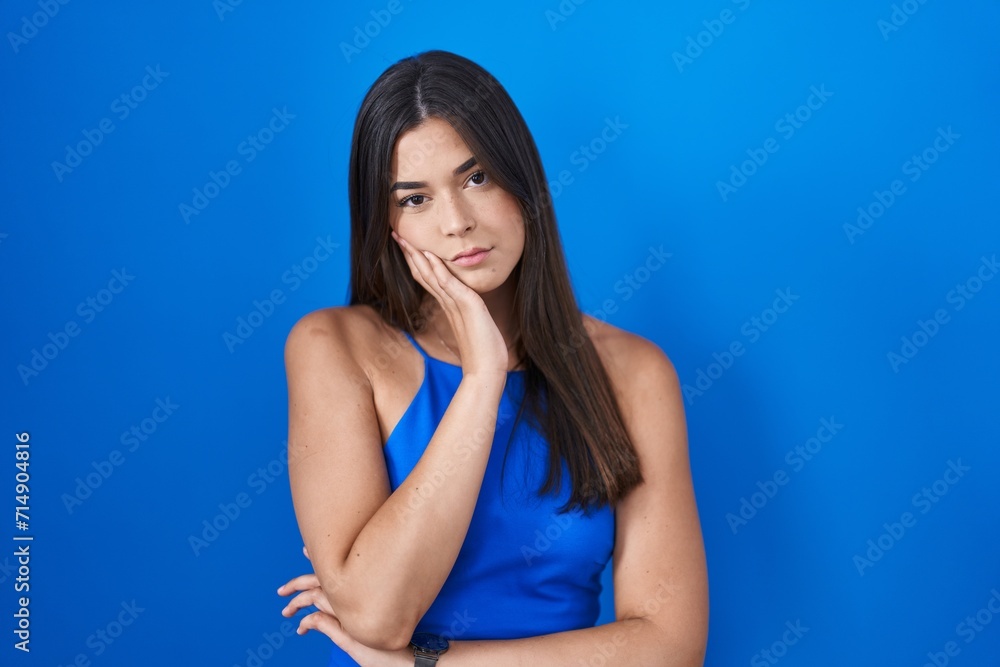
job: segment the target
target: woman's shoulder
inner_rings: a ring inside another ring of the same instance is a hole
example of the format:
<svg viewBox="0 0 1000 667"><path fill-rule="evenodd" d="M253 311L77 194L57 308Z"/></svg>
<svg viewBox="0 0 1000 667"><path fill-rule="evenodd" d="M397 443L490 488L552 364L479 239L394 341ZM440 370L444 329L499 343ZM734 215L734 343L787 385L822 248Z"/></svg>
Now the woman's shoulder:
<svg viewBox="0 0 1000 667"><path fill-rule="evenodd" d="M288 335L288 339L303 338L311 335L317 337L333 337L342 343L347 343L351 339L362 337L366 334L370 334L375 327L375 323L373 318L374 312L368 305L354 305L350 306L333 306L316 309L301 316L293 325Z"/></svg>
<svg viewBox="0 0 1000 667"><path fill-rule="evenodd" d="M677 374L669 357L658 344L647 338L584 313L583 318L584 327L615 386L623 390L633 387L641 386L644 380L655 378L661 379L665 376L672 380Z"/></svg>
<svg viewBox="0 0 1000 667"><path fill-rule="evenodd" d="M364 304L353 305L331 306L317 309L302 315L293 325L292 330L301 329L318 329L332 332L336 330L346 333L356 333L367 334L378 327L381 321L376 312L370 305Z"/></svg>
<svg viewBox="0 0 1000 667"><path fill-rule="evenodd" d="M360 367L365 367L370 351L380 346L394 333L373 308L366 304L325 307L306 313L295 322L288 334L285 345L286 355L298 353L310 355L320 347L329 352L351 358Z"/></svg>

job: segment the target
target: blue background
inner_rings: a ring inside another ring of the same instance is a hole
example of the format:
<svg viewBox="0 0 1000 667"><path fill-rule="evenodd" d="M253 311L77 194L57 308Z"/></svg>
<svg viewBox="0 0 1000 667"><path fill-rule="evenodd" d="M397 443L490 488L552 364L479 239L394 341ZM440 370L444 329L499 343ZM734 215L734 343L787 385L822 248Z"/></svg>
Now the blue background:
<svg viewBox="0 0 1000 667"><path fill-rule="evenodd" d="M950 665L987 665L1000 653L1000 622L986 605L1000 588L1000 549L996 506L1000 285L988 263L1000 250L996 205L999 6L994 2L774 3L720 0L683 3L478 3L401 0L394 15L386 3L217 3L50 3L15 0L0 7L3 149L0 153L3 437L0 485L8 509L0 528L0 663L67 666L81 653L95 665L198 665L325 664L330 640L318 634L281 637L279 583L306 571L282 457L288 426L282 347L290 326L309 310L346 303L349 239L346 170L353 119L365 90L384 68L401 57L428 48L452 49L484 65L508 88L532 130L552 181L559 224L582 309L657 342L674 362L685 386L692 466L708 556L711 596L708 665L879 665L922 665L954 641ZM31 654L13 650L14 535L31 534ZM15 432L31 432L30 530L14 528ZM180 210L231 160L240 171L186 222ZM244 341L227 344L224 336L276 289L283 297ZM53 167L104 120L114 127L69 173ZM68 507L65 499L118 449L120 465L83 500ZM294 116L253 155L240 143L269 125L275 108ZM288 275L322 241L340 246L296 284ZM806 460L793 452L818 434L823 418L842 426ZM149 69L161 68L125 118L118 98L141 85ZM111 645L95 638L122 614L132 622ZM852 233L861 206L876 213L898 179L892 204ZM19 373L54 337L44 367L34 376ZM213 521L227 526L198 549L189 540ZM934 336L917 335L910 359L892 364L923 321ZM644 270L651 246L673 254L655 271ZM145 421L145 438L131 451L121 435ZM105 292L116 270L135 276L117 293ZM177 406L164 421L154 421L158 399ZM620 132L602 145L601 129L617 119ZM240 497L246 502L235 519L219 518ZM797 297L776 313L779 289ZM945 482L949 461L969 469ZM926 171L906 164L927 150ZM100 313L85 306L87 298L105 299ZM963 621L985 609L974 632ZM602 621L613 620L608 588ZM800 114L793 133L781 119ZM261 652L268 634L280 649ZM59 338L70 321L78 335Z"/></svg>

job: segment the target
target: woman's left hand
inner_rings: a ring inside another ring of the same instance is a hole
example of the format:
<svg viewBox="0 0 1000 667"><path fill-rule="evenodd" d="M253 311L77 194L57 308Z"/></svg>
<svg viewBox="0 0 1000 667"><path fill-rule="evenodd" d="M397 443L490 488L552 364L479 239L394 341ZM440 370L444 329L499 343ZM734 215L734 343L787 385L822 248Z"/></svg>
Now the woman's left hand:
<svg viewBox="0 0 1000 667"><path fill-rule="evenodd" d="M296 633L302 635L311 630L316 630L326 635L357 662L364 667L410 667L414 660L412 650L407 648L393 651L375 649L364 645L355 640L345 631L330 602L321 587L317 576L313 573L293 578L278 589L279 595L286 596L299 592L280 613L284 616L291 617L301 609L313 605L319 610L302 617ZM309 559L307 549L303 547L303 554Z"/></svg>

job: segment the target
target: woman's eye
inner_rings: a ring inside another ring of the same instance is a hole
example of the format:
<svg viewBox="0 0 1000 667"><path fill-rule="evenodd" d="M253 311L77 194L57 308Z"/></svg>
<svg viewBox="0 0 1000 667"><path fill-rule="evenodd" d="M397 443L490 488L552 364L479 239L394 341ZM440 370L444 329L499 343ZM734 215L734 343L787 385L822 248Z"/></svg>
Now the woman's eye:
<svg viewBox="0 0 1000 667"><path fill-rule="evenodd" d="M398 206L403 207L412 207L419 206L424 203L425 197L424 195L418 195L414 194L404 198L398 204Z"/></svg>
<svg viewBox="0 0 1000 667"><path fill-rule="evenodd" d="M480 170L472 174L469 178L469 182L470 182L476 185L481 185L485 183L488 179L484 171Z"/></svg>

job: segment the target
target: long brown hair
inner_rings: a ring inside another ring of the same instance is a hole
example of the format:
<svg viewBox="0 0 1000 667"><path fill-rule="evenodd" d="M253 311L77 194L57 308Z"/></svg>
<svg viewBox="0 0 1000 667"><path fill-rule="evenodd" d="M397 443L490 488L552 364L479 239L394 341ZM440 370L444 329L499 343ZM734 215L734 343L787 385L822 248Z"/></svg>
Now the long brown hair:
<svg viewBox="0 0 1000 667"><path fill-rule="evenodd" d="M628 435L608 375L585 329L571 284L558 233L553 206L537 147L518 109L499 82L478 64L452 53L434 49L402 59L383 72L367 92L355 121L349 165L349 193L351 224L351 252L350 305L369 304L386 323L415 335L425 324L419 308L427 291L413 278L402 252L391 240L389 220L391 161L398 136L432 116L449 121L493 180L519 201L525 225L524 253L515 268L514 315L521 333L519 351L524 360L525 393L517 416L520 420L527 404L529 416L549 441L548 477L538 493L561 489L561 461L565 460L573 488L569 498L559 511L615 504L642 480L637 454Z"/></svg>

